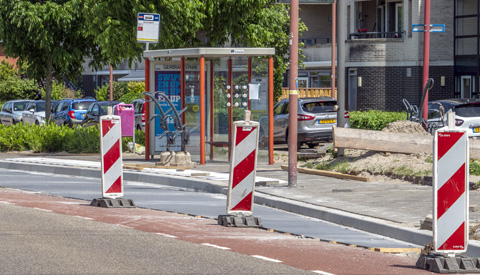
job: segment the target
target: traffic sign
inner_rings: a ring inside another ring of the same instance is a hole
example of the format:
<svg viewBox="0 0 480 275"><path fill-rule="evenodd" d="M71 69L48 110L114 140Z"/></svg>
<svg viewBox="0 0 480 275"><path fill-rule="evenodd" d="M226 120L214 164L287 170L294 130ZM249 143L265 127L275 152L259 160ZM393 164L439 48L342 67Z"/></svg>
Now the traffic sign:
<svg viewBox="0 0 480 275"><path fill-rule="evenodd" d="M137 42L144 43L158 43L159 39L160 21L160 14L138 13L137 20Z"/></svg>
<svg viewBox="0 0 480 275"><path fill-rule="evenodd" d="M445 32L445 24L431 24L427 26L429 26L431 28L427 31L432 32ZM424 32L426 31L425 28L426 25L422 24L413 24L412 27L412 32Z"/></svg>

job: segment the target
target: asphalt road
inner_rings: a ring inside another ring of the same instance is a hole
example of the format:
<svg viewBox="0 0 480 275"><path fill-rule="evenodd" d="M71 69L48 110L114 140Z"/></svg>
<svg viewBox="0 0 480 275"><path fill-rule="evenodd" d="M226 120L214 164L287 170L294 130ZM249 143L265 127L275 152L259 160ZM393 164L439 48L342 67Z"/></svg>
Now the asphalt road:
<svg viewBox="0 0 480 275"><path fill-rule="evenodd" d="M349 246L250 228L228 228L217 225L216 220L162 211L138 208L128 209L109 209L89 206L89 200L67 199L77 193L83 196L99 191L99 182L86 184L93 179L3 170L0 185L32 190L26 193L7 188L0 188L0 266L1 274L110 274L114 273L131 274L161 274L184 273L207 274L241 273L258 274L301 274L307 271L313 271L322 274L423 274L427 272L415 268L416 258L381 253L353 246ZM135 197L141 190L154 196L155 190L172 191L166 195L171 198L163 202L164 206L169 205L174 209L176 205L184 205L185 195L185 191L161 189L150 185L126 184L127 188L135 188ZM204 199L212 194L195 193ZM159 198L151 198L148 203L153 204ZM62 195L62 187L71 190ZM44 194L54 192L56 196ZM208 209L216 206L207 204ZM28 188L20 184L29 184Z"/></svg>
<svg viewBox="0 0 480 275"><path fill-rule="evenodd" d="M0 274L160 274L185 273L200 274L249 274L254 273L273 274L303 274L308 272L284 265L278 264L233 252L179 240L160 235L143 232L125 227L68 216L35 209L8 204L0 204L0 241L2 249L0 249Z"/></svg>

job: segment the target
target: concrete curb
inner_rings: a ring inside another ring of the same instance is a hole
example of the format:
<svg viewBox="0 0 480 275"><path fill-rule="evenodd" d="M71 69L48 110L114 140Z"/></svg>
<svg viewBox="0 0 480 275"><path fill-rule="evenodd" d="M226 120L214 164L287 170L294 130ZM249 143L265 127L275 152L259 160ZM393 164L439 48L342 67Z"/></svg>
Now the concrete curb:
<svg viewBox="0 0 480 275"><path fill-rule="evenodd" d="M432 242L432 232L430 231L403 227L395 223L371 217L364 216L343 211L315 205L282 197L271 195L260 191L256 191L255 198L255 203L283 210L289 212L322 220L395 239L422 246ZM226 185L212 180L166 175L136 171L124 171L124 179L128 181L133 181L179 187L213 193L227 194L228 189ZM0 168L36 172L96 178L101 178L100 169L73 167L67 167L38 164L0 161ZM480 242L471 240L466 254L471 257L480 257Z"/></svg>

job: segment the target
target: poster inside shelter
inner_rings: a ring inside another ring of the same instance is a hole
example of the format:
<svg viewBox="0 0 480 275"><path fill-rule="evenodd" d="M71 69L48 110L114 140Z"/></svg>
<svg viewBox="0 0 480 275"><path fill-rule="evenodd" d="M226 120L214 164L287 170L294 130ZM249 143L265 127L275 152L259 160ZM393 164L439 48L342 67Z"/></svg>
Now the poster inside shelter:
<svg viewBox="0 0 480 275"><path fill-rule="evenodd" d="M155 69L155 92L165 93L169 99L173 104L177 111L180 112L181 108L181 81L180 66L174 65L158 65ZM164 131L160 126L160 118L155 118L155 151L167 151L167 136L160 137ZM178 134L174 144L170 144L170 150L175 151L181 151L181 135ZM161 106L163 111L166 112L170 109L170 105L164 100L164 98L156 94L156 98ZM169 118L167 121L169 131L174 132L175 130L173 118ZM171 109L166 115L172 115L174 118L174 113ZM160 114L159 110L155 107L155 114Z"/></svg>

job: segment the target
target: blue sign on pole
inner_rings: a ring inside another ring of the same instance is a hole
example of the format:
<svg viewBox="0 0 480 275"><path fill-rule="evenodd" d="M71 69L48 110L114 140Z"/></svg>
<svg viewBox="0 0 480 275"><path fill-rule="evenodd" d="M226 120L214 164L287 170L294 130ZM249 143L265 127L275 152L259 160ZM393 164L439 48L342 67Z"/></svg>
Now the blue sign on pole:
<svg viewBox="0 0 480 275"><path fill-rule="evenodd" d="M430 29L429 32L445 32L445 24L433 24L429 25ZM412 27L412 32L424 32L426 31L425 28L426 25L422 24L413 24Z"/></svg>

